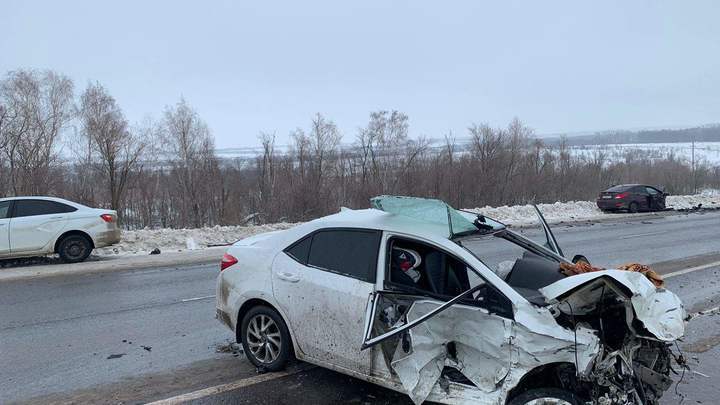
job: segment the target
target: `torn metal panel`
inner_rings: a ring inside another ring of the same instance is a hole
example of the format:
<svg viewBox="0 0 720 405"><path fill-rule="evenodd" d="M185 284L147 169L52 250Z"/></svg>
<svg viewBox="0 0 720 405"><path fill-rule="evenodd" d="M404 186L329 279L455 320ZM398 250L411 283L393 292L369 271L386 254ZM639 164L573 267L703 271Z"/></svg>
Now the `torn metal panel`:
<svg viewBox="0 0 720 405"><path fill-rule="evenodd" d="M475 386L465 386L465 396L473 397L473 403L503 404L507 395L527 372L541 364L562 362L575 364L576 358L580 370L587 370L599 352L599 341L590 329L578 327L576 347L574 332L558 327L551 315L547 313L548 325L555 325L549 329L536 317L530 321L530 325L523 325L489 313L481 308L457 305L429 319L408 332L410 344L398 343L392 361L392 366L407 393L417 405L428 399L443 395L443 402L447 400L449 389L442 376L443 368L447 366L457 370ZM423 300L414 302L407 315L408 321L416 319L433 310L439 305L437 301Z"/></svg>
<svg viewBox="0 0 720 405"><path fill-rule="evenodd" d="M572 312L576 315L592 311L604 290L598 288L586 290L583 294L568 294L597 280L598 285L603 284L616 289L601 278L609 278L615 281L623 288L627 290L623 295L630 298L636 317L652 335L661 340L671 342L683 336L685 327L685 311L679 297L668 290L655 287L642 273L614 270L601 271L576 275L558 281L540 290L550 302L566 301L572 303L572 309L560 305L558 309L566 313Z"/></svg>

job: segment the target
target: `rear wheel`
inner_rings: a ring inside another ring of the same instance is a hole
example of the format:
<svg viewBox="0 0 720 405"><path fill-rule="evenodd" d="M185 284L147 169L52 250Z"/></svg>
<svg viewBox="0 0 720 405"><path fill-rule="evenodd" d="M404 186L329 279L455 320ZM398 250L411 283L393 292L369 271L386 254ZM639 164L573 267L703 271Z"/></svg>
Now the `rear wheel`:
<svg viewBox="0 0 720 405"><path fill-rule="evenodd" d="M638 203L636 202L631 202L628 208L629 212L632 213L637 213L639 209Z"/></svg>
<svg viewBox="0 0 720 405"><path fill-rule="evenodd" d="M287 327L281 316L272 308L265 306L256 306L248 311L243 318L241 324L241 336L243 348L247 357L256 367L263 368L269 371L278 371L284 369L291 358L292 346L290 335Z"/></svg>
<svg viewBox="0 0 720 405"><path fill-rule="evenodd" d="M58 253L63 261L67 263L76 263L84 261L92 253L92 245L88 238L82 235L75 234L73 235L68 235L62 239L58 246Z"/></svg>
<svg viewBox="0 0 720 405"><path fill-rule="evenodd" d="M572 392L558 388L539 388L529 390L515 397L510 402L509 400L508 405L579 405L581 402Z"/></svg>

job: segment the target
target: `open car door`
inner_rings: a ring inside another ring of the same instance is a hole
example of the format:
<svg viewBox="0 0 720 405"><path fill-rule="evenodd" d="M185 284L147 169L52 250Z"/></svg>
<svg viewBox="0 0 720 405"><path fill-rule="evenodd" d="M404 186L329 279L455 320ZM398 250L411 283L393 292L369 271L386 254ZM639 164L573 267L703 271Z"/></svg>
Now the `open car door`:
<svg viewBox="0 0 720 405"><path fill-rule="evenodd" d="M564 258L564 255L552 231L539 208L534 203L533 205L539 221L539 225L543 232L544 238L543 245L558 255Z"/></svg>
<svg viewBox="0 0 720 405"><path fill-rule="evenodd" d="M512 309L509 301L498 304L499 300L492 294L500 294L492 286L482 283L445 302L428 297L404 292L380 291L371 294L367 304L363 350L379 344L388 370L398 377L407 393L417 405L426 400L436 385L455 382L475 386L481 391L492 392L509 373L511 361ZM479 302L481 305L471 305L469 300Z"/></svg>

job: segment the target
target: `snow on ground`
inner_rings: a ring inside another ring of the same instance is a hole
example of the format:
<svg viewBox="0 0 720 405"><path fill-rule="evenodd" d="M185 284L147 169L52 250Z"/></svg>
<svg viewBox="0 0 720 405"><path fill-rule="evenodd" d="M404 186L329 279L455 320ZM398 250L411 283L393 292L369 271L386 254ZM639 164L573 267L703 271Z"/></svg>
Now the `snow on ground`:
<svg viewBox="0 0 720 405"><path fill-rule="evenodd" d="M677 143L653 143L631 144L580 145L571 147L571 153L576 156L584 156L590 158L596 153L602 151L607 155L607 159L614 162L625 161L625 154L629 152L641 151L647 153L649 157L657 159L666 159L668 154L672 153L678 158L682 159L689 163L692 160L693 146L692 142L679 142ZM720 142L696 142L694 146L695 158L697 162L705 162L714 166L720 164Z"/></svg>
<svg viewBox="0 0 720 405"><path fill-rule="evenodd" d="M95 253L103 256L119 254L147 254L156 248L160 249L161 253L176 251L203 249L208 247L232 244L241 239L265 232L286 229L296 225L291 223L278 223L274 224L245 226L218 226L195 229L145 229L122 232L122 239L120 243L107 248L96 249Z"/></svg>
<svg viewBox="0 0 720 405"><path fill-rule="evenodd" d="M571 201L569 202L558 202L538 205L546 220L550 223L568 222L600 219L619 215L605 213L597 208L595 201ZM486 207L469 209L468 211L480 213L509 225L521 226L522 225L537 224L537 217L533 205L520 205L516 206ZM703 209L720 209L720 190L705 190L699 194L691 195L668 196L666 200L666 207L677 210L694 209L701 203Z"/></svg>
<svg viewBox="0 0 720 405"><path fill-rule="evenodd" d="M277 223L264 225L242 226L219 226L196 229L148 229L129 231L123 231L122 240L119 244L108 248L97 249L95 253L102 256L121 254L147 254L156 248L166 252L193 250L222 245L228 245L247 237L264 232L287 229L297 224L290 223ZM571 201L537 205L549 223L595 220L620 215L633 215L631 214L606 214L599 210L594 201ZM537 224L537 218L532 205L472 208L467 211L478 212L511 226L519 226ZM694 209L701 203L703 208L720 208L720 190L706 190L699 194L683 196L668 196L666 204L668 208L679 209Z"/></svg>
<svg viewBox="0 0 720 405"><path fill-rule="evenodd" d="M702 204L702 208L720 208L720 190L703 190L700 194L693 195L675 196L671 195L666 198L666 205L668 208L679 209L691 209L696 207L700 204Z"/></svg>

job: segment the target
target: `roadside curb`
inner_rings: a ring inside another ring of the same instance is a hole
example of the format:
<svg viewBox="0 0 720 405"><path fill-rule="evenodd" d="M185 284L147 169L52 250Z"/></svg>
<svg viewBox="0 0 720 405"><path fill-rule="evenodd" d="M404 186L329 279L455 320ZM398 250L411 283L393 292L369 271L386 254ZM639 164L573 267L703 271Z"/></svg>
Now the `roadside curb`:
<svg viewBox="0 0 720 405"><path fill-rule="evenodd" d="M0 282L35 279L58 276L79 275L154 268L173 267L218 263L227 247L215 247L200 250L166 253L155 255L102 256L99 260L73 264L60 264L32 265L14 268L0 269Z"/></svg>

